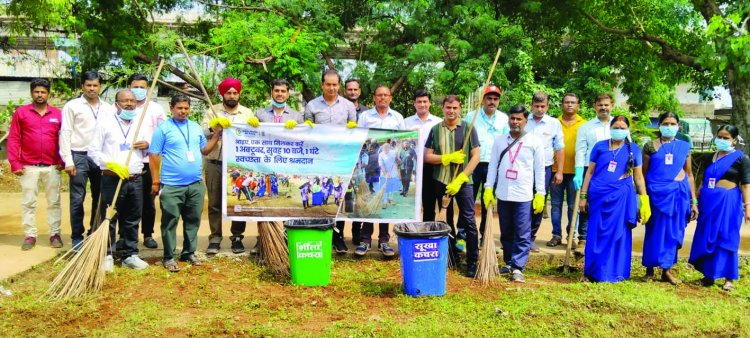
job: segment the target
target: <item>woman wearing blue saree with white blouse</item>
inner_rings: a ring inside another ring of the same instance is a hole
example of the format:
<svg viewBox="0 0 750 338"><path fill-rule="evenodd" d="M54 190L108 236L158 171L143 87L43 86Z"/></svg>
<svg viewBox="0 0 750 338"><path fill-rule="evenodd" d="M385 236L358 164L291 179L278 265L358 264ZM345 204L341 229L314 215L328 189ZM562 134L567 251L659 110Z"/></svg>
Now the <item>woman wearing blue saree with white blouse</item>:
<svg viewBox="0 0 750 338"><path fill-rule="evenodd" d="M665 112L659 116L659 138L644 145L643 152L643 170L651 205L652 215L646 224L642 262L647 269L643 280L648 281L654 280L654 268L662 268L661 280L677 286L681 282L670 268L677 262L678 250L682 247L686 227L689 220L694 220L698 214L698 203L695 192L690 153L691 145L687 142L675 139L679 126L679 117L672 112Z"/></svg>
<svg viewBox="0 0 750 338"><path fill-rule="evenodd" d="M650 208L641 169L642 161L640 148L629 140L629 122L627 118L620 116L613 119L610 124L611 139L597 142L592 150L588 167L580 194L580 210L589 214L588 232L586 239L584 270L581 281L616 282L628 279L630 275L632 242L632 233L631 229L635 227L639 218L645 222L650 216ZM634 183L641 195L637 198ZM639 214L639 199L642 206Z"/></svg>
<svg viewBox="0 0 750 338"><path fill-rule="evenodd" d="M739 131L735 126L726 125L719 128L714 143L718 151L713 155L712 162L705 170L698 203L700 212L688 262L704 275L702 285L711 287L716 279L725 278L723 289L727 291L735 290L732 281L739 279L739 256L740 228L744 220L750 220L750 159L735 147L739 138Z"/></svg>

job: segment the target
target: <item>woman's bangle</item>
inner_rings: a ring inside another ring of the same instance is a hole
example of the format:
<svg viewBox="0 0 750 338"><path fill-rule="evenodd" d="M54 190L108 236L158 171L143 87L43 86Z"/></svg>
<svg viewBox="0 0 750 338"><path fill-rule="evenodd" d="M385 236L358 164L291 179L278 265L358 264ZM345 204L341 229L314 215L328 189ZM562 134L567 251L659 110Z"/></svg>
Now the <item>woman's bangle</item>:
<svg viewBox="0 0 750 338"><path fill-rule="evenodd" d="M692 199L691 201L691 205L698 205L698 200L696 199Z"/></svg>

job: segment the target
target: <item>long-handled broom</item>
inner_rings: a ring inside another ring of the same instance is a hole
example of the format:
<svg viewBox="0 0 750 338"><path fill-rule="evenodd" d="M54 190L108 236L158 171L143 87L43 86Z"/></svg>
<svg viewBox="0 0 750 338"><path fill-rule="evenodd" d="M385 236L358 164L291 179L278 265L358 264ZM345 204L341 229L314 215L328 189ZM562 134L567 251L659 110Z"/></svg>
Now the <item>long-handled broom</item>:
<svg viewBox="0 0 750 338"><path fill-rule="evenodd" d="M478 100L477 103L474 116L473 116L467 132L464 139L462 150L465 153L470 140L472 131L480 111L482 100ZM448 195L442 197L441 201L440 212L436 220L439 222L446 222L446 208L448 207L449 203L453 196L446 196ZM489 85L501 53L501 48L498 48L497 52L483 87L482 92L483 93ZM495 255L494 242L489 238L492 243L488 243L488 237L484 241L486 245L492 245L491 255ZM457 177L461 166L457 166L453 174L453 180ZM498 275L497 268L493 267L490 272L482 272L484 273ZM455 267L455 262L453 262L452 257L449 256L449 266ZM485 250L480 253L480 262L482 258L481 256L490 254ZM490 227L493 225L489 224L487 225ZM490 259L485 257L485 260Z"/></svg>
<svg viewBox="0 0 750 338"><path fill-rule="evenodd" d="M566 248L566 253L563 265L564 266L558 267L558 271L562 270L565 273L574 272L578 269L570 265L570 260L572 248L572 244L574 239L574 235L577 225L579 218L579 210L580 194L579 190L576 194L574 210L573 215L573 219L570 223L570 229L568 229L568 238Z"/></svg>
<svg viewBox="0 0 750 338"><path fill-rule="evenodd" d="M105 218L101 223L83 242L79 250L72 250L58 259L56 263L72 255L71 259L50 285L44 296L56 300L82 296L100 291L104 283L105 276L104 265L110 234L110 221L116 214L115 208L118 198L120 189L123 181L119 179L114 195L113 201L103 214ZM164 64L164 58L159 64L155 73L141 114L137 123L133 141L137 138L155 87ZM134 150L132 145L126 157L125 165L127 166Z"/></svg>
<svg viewBox="0 0 750 338"><path fill-rule="evenodd" d="M278 223L272 222L258 222L259 240L261 255L261 264L267 265L274 273L285 275L289 275L289 264L288 249L282 227ZM188 65L195 78L214 117L219 116L215 110L201 78L198 74L190 56L183 44L181 40L177 40L178 45L185 57Z"/></svg>

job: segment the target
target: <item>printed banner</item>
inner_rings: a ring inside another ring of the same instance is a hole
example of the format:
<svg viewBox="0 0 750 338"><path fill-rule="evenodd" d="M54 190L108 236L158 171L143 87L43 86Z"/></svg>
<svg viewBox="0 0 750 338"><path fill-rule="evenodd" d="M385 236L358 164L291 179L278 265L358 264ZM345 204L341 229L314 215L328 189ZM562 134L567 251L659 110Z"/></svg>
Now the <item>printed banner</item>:
<svg viewBox="0 0 750 338"><path fill-rule="evenodd" d="M257 129L244 124L236 124L224 131L222 140L224 183L223 216L232 220L275 221L293 218L333 218L375 222L389 222L412 221L418 219L421 202L418 190L421 185L421 175L416 170L422 155L415 150L419 135L417 131L404 131L358 128L348 129L342 126L318 125L314 127L300 126L290 130L279 124L263 124Z"/></svg>

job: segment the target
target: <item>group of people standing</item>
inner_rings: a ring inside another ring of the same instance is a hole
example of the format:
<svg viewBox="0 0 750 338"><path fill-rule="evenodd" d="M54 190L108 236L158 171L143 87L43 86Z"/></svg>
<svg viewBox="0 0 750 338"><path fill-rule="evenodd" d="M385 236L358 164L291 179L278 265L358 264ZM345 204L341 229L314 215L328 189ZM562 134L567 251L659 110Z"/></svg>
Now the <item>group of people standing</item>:
<svg viewBox="0 0 750 338"><path fill-rule="evenodd" d="M111 220L111 241L123 255L123 266L140 269L149 265L138 256L138 224L146 247L154 248L154 197L160 198L164 267L171 271L180 270L176 258L199 266L195 253L204 197L207 192L210 233L206 254L218 253L222 239L221 198L227 193L222 190L221 131L238 121L258 129L260 122L279 123L292 130L300 123L403 130L421 130L418 145L404 144L401 152L409 159L394 169L378 163L379 176L409 178L414 167L422 177L423 221L435 221L437 208L454 209L442 202L445 195L459 208L457 227L463 229L466 246L466 276L476 275L480 239L489 212L497 205L503 260L500 272L509 274L512 281L524 282L523 274L530 252L538 250L535 241L547 195L551 195L553 228L548 247L562 245L562 200L567 200L568 231L579 232L573 248L585 257L583 281L620 281L630 277L632 229L639 221L646 225L643 262L647 269L646 279L653 279L656 267L662 269L662 280L678 285L679 281L672 271L688 220L699 220L689 262L704 274L704 285L724 277L727 290L738 277L739 227L750 214L750 159L734 147L740 142L737 127L720 127L715 140L717 151L704 174L700 191L695 190L689 143L676 139L679 117L671 112L659 116L659 137L642 148L630 139L628 118L610 116L614 101L610 95L599 94L594 105L598 116L587 122L578 114L579 98L573 93L564 94L560 118L548 116L548 96L544 93L533 94L530 111L522 104L515 105L506 113L497 110L503 91L492 84L483 92L481 108L462 118L460 97L447 94L442 103L443 119L429 113L433 98L423 89L414 94L415 115L406 118L390 107L392 96L388 86L377 85L373 95L375 106L371 109L359 103L360 83L354 80L345 81L345 97L339 95L341 77L330 69L321 76L322 95L308 102L302 114L287 105L290 86L284 79L271 83L271 105L254 112L238 103L243 86L239 80L228 78L218 84L222 102L207 111L201 124L188 120L192 105L188 96L175 93L170 102L170 118L156 103L146 106L147 78L136 74L128 79L128 88L117 92L113 106L100 99L101 80L96 72L83 73L82 96L67 102L62 111L48 104L50 83L38 78L31 82L32 103L18 108L12 120L7 152L13 173L19 176L23 190L24 251L34 247L37 236L34 214L39 181L47 192L51 247L60 247L60 171L64 169L70 177L70 202L73 249L77 249L84 237L83 213L88 181L92 200L89 232L99 224L105 208L113 202L115 187L122 180L116 219ZM374 223L352 222L352 237L356 254L364 256L371 248ZM241 254L246 223L231 221L231 251ZM393 256L387 223L379 223L378 248L385 256ZM344 221L337 221L333 244L339 254L349 251L343 237ZM183 251L175 257L177 222L183 218ZM474 207L477 196L482 199L481 222L477 228ZM450 257L458 264L455 236L451 240ZM580 212L579 224L570 224L577 206ZM106 269L114 269L111 244ZM408 192L408 182L401 182L403 195ZM418 162L411 152L425 152ZM141 130L133 127L143 114ZM573 203L577 194L581 205Z"/></svg>

